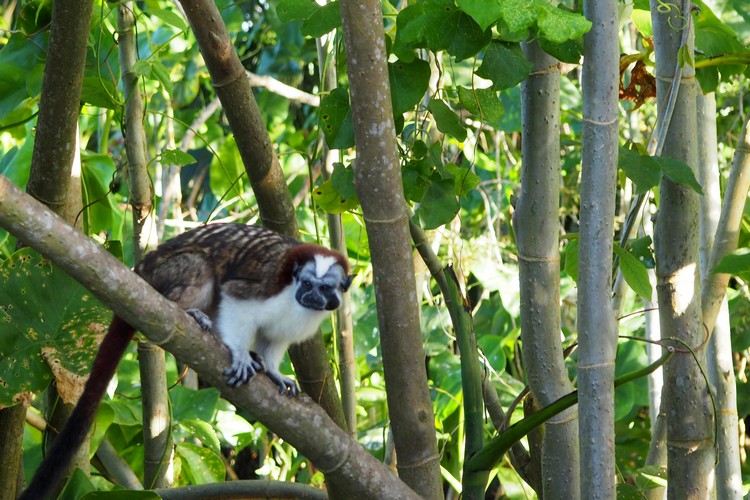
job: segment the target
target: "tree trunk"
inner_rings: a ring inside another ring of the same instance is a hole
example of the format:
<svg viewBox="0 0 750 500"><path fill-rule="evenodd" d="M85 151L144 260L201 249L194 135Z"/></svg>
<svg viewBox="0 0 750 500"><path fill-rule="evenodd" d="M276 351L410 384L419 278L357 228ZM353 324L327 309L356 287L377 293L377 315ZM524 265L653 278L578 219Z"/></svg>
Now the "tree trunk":
<svg viewBox="0 0 750 500"><path fill-rule="evenodd" d="M526 56L533 64L532 74L522 83L523 160L521 176L521 192L513 219L518 249L521 308L521 336L523 344L523 357L528 385L535 400L541 407L546 406L573 390L564 362L560 334L560 278L559 225L558 221L560 180L560 75L557 60L547 55L536 42L523 45ZM546 422L542 450L543 498L579 498L578 473L579 459L577 433L577 408L572 408Z"/></svg>
<svg viewBox="0 0 750 500"><path fill-rule="evenodd" d="M341 10L351 92L351 103L357 153L355 168L355 185L362 208L371 251L387 397L397 456L399 475L411 488L426 498L443 498L433 412L425 370L407 215L405 205L393 118L381 6L380 0L341 1Z"/></svg>
<svg viewBox="0 0 750 500"><path fill-rule="evenodd" d="M619 54L617 4L614 0L587 0L584 5L585 16L592 22L592 29L584 36L583 99L583 141L579 249L578 322L579 353L578 368L579 405L579 438L581 445L581 497L586 498L614 498L616 490L614 414L614 376L617 347L617 329L611 302L615 196L617 171Z"/></svg>
<svg viewBox="0 0 750 500"><path fill-rule="evenodd" d="M680 339L675 345L679 350L665 369L663 406L667 421L667 452L669 473L668 496L675 499L708 498L712 491L714 459L712 413L707 384L701 372L706 360L706 335L702 320L698 262L698 195L688 187L674 182L664 176L659 185L660 203L655 229L654 245L656 254L657 286L662 337ZM657 100L664 103L679 64L677 55L681 49L693 53L690 1L685 1L681 7L671 4L669 11L663 13L662 2L652 0L651 6L656 62ZM682 70L682 77L672 119L669 125L663 151L664 156L684 161L695 170L697 161L696 126L696 85L693 68L686 64ZM695 360L686 347L694 350ZM657 112L664 113L663 107L659 107Z"/></svg>

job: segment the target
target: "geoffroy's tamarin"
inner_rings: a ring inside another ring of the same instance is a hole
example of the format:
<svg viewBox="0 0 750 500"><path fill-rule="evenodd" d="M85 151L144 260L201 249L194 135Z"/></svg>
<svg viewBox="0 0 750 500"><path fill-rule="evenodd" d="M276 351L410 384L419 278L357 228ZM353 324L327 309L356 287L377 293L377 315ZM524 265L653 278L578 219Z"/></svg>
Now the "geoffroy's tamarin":
<svg viewBox="0 0 750 500"><path fill-rule="evenodd" d="M260 372L264 372L278 386L281 393L294 397L299 391L296 381L281 375L278 369L285 352L291 344L304 341L314 334L327 314L338 307L352 280L346 259L338 253L317 245L305 244L262 227L237 224L209 224L187 232L164 243L144 257L134 270L160 293L186 310L206 330L213 330L230 350L232 362L225 372L228 385L236 387L247 382ZM21 497L25 500L44 500L59 484L73 456L87 436L99 404L123 354L135 333L135 328L115 315L97 354L83 393L66 424Z"/></svg>

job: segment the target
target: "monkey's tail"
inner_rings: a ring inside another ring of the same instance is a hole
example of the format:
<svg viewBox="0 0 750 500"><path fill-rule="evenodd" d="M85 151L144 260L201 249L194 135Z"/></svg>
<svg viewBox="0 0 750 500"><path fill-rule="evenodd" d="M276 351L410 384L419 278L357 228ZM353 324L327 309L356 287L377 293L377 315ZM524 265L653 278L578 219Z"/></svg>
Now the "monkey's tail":
<svg viewBox="0 0 750 500"><path fill-rule="evenodd" d="M118 364L135 333L135 329L122 319L115 315L101 344L83 392L62 431L57 437L35 474L27 489L20 495L19 500L47 500L61 482L75 454L87 437L100 402L112 377L116 371Z"/></svg>

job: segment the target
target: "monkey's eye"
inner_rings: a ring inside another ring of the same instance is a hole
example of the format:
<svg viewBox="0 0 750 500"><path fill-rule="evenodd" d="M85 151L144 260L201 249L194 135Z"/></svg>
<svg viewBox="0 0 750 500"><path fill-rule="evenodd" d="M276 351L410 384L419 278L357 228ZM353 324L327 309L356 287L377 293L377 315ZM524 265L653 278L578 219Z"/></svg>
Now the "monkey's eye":
<svg viewBox="0 0 750 500"><path fill-rule="evenodd" d="M332 290L332 286L327 284L322 284L319 288L322 293L328 293Z"/></svg>
<svg viewBox="0 0 750 500"><path fill-rule="evenodd" d="M301 282L301 287L305 290L311 290L313 286L310 280L304 280L302 281Z"/></svg>

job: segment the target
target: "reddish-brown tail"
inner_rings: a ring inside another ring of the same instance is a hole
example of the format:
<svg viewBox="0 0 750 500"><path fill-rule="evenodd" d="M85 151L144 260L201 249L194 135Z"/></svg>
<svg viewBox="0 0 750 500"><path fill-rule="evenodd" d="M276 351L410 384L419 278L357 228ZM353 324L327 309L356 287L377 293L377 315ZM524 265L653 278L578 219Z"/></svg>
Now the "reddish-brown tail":
<svg viewBox="0 0 750 500"><path fill-rule="evenodd" d="M115 315L101 344L83 393L62 431L57 437L48 453L37 470L29 486L20 496L18 500L45 500L51 497L51 493L58 488L76 452L86 439L94 419L98 407L125 351L136 330L119 317Z"/></svg>

